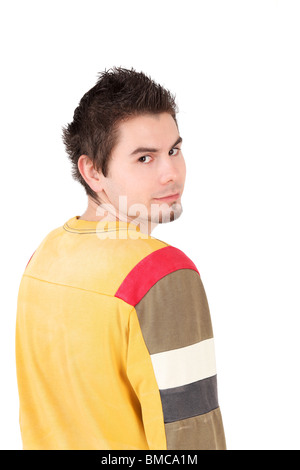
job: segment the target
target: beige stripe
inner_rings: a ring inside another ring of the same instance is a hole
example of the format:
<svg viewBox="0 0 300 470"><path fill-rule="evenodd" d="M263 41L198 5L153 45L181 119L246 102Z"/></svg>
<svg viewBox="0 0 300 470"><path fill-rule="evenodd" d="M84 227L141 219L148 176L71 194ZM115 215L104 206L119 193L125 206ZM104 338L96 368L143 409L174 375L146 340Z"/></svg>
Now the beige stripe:
<svg viewBox="0 0 300 470"><path fill-rule="evenodd" d="M158 386L160 390L183 386L216 375L216 368L214 344L214 339L209 339L187 347L151 355L151 358Z"/></svg>
<svg viewBox="0 0 300 470"><path fill-rule="evenodd" d="M188 269L180 269L164 277L155 284L135 307L139 320L144 339L150 354L154 354L173 349L182 348L213 337L209 308L205 291L200 276L196 271Z"/></svg>

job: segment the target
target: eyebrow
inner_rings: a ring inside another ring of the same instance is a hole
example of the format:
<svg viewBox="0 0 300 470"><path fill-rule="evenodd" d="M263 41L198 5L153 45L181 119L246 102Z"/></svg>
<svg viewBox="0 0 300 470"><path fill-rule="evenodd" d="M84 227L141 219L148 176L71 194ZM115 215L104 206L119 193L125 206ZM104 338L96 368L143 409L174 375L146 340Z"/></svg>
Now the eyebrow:
<svg viewBox="0 0 300 470"><path fill-rule="evenodd" d="M149 152L154 153L159 151L159 149L147 147L139 147L135 149L130 155L131 156L141 153ZM177 145L183 141L182 137L179 137L174 144L170 147L171 149L175 147Z"/></svg>

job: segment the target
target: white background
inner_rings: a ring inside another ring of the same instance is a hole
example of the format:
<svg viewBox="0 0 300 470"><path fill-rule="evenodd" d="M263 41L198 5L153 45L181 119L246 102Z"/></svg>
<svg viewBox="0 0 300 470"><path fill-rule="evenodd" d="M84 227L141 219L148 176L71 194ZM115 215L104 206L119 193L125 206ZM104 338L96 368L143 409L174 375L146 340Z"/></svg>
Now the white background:
<svg viewBox="0 0 300 470"><path fill-rule="evenodd" d="M176 222L155 228L152 235L182 249L197 265L205 287L212 315L216 345L220 400L229 450L300 449L299 422L300 418L299 337L300 326L299 259L300 44L300 2L290 0L183 0L119 1L65 0L55 1L12 0L0 3L1 77L1 326L0 449L22 449L18 420L18 397L15 369L14 342L17 293L23 271L32 253L47 234L70 218L83 213L87 202L83 188L73 180L61 138L61 127L72 119L73 112L83 94L96 83L98 73L115 65L143 71L176 94L179 110L178 118L187 168L186 188L182 200L185 213Z"/></svg>

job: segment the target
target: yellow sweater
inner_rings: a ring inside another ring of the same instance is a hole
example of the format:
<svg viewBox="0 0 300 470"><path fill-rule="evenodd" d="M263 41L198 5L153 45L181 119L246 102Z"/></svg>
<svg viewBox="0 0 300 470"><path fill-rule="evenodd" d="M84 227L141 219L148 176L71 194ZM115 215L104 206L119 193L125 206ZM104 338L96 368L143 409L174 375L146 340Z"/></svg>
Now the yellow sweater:
<svg viewBox="0 0 300 470"><path fill-rule="evenodd" d="M212 327L205 293L197 267L182 251L150 236L137 232L135 226L122 222L88 222L76 216L46 236L29 261L20 283L18 299L16 330L16 359L20 406L20 426L24 449L107 449L111 450L210 449L226 449L221 415L218 403Z"/></svg>

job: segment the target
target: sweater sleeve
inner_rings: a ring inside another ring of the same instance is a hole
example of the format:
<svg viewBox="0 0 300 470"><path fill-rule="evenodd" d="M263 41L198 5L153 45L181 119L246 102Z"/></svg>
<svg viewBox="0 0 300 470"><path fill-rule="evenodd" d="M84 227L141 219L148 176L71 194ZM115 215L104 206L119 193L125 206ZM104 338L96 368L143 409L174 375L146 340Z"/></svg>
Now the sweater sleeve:
<svg viewBox="0 0 300 470"><path fill-rule="evenodd" d="M135 280L138 284L133 284L134 276L126 287L134 286L134 305L139 328L148 354L147 365L136 367L133 388L138 386L139 390L144 386L143 392L138 391L142 410L150 409L150 403L144 404L145 397L155 396L155 387L159 393L167 450L224 450L226 446L221 413L218 401L217 380L213 333L209 308L205 290L197 268L180 250L168 246L169 250L159 250L162 258L158 259L158 253L147 260ZM152 382L147 392L143 371L150 370L150 364L155 378L156 388ZM140 292L137 285L143 286Z"/></svg>

